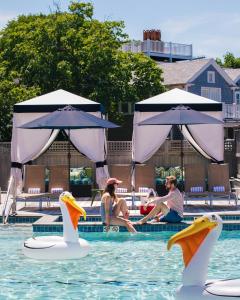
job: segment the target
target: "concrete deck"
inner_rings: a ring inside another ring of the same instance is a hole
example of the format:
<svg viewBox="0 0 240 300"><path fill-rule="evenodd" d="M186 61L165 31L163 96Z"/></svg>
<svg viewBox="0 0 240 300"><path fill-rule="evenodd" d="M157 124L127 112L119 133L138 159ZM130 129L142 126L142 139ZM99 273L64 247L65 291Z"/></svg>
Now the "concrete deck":
<svg viewBox="0 0 240 300"><path fill-rule="evenodd" d="M229 214L240 215L240 205L236 206L234 200L229 201L228 199L214 199L212 207L207 203L205 203L205 199L201 200L188 200L184 207L184 215L199 215L203 214L207 212L217 212L221 214ZM41 210L39 207L39 203L35 201L33 202L29 200L25 202L17 202L17 216L37 216L41 217L45 215L61 215L59 204L57 201L51 202L50 203L44 202ZM76 201L85 209L88 215L99 215L100 201L95 201L91 207L91 199L87 198L80 198ZM7 194L1 194L0 213L2 212L3 204ZM139 215L139 210L134 210L130 209L130 215L133 216ZM128 205L131 206L131 201L128 201ZM136 204L137 205L141 204L138 201Z"/></svg>

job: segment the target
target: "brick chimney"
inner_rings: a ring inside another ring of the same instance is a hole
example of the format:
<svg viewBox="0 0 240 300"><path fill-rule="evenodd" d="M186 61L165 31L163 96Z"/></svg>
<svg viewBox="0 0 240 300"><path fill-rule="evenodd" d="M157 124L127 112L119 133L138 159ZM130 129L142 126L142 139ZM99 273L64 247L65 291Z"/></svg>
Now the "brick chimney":
<svg viewBox="0 0 240 300"><path fill-rule="evenodd" d="M157 41L161 41L161 31L156 29L153 29L149 30L144 30L143 33L143 40L148 40L146 39Z"/></svg>

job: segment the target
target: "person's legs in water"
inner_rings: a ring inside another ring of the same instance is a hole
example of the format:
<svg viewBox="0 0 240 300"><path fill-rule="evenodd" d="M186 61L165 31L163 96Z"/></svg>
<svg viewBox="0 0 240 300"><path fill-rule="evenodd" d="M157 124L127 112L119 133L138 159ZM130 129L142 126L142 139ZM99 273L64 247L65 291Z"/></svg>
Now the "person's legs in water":
<svg viewBox="0 0 240 300"><path fill-rule="evenodd" d="M137 229L135 229L130 221L126 219L124 219L120 217L113 216L112 218L111 216L110 224L112 225L123 226L127 227L128 231L134 233L138 232L135 230Z"/></svg>
<svg viewBox="0 0 240 300"><path fill-rule="evenodd" d="M136 224L140 224L141 225L147 222L148 220L149 219L155 216L160 213L160 212L165 213L169 211L169 209L166 204L165 204L162 202L158 203L157 203L155 207L150 211L150 213L140 220L136 222Z"/></svg>
<svg viewBox="0 0 240 300"><path fill-rule="evenodd" d="M114 207L113 212L114 216L116 217L120 216L119 215L121 211L124 219L128 219L129 217L129 213L127 205L126 200L122 198L120 198L117 203Z"/></svg>

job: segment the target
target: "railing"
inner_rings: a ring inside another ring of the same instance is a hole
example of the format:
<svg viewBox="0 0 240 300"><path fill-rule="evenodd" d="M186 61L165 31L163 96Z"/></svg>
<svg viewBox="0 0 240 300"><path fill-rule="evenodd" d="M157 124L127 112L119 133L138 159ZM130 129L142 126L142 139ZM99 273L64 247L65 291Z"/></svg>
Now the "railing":
<svg viewBox="0 0 240 300"><path fill-rule="evenodd" d="M7 224L9 215L11 211L13 203L13 195L12 197L11 192L13 187L14 181L13 177L10 177L9 181L8 186L7 194L3 205L2 216L2 220L3 224Z"/></svg>
<svg viewBox="0 0 240 300"><path fill-rule="evenodd" d="M110 154L112 152L124 152L122 151L131 152L132 150L132 142L130 141L109 141L107 142L108 148L108 153Z"/></svg>
<svg viewBox="0 0 240 300"><path fill-rule="evenodd" d="M132 41L131 43L125 44L122 46L122 50L125 51L130 51L136 53L140 52L149 53L155 53L164 54L168 56L181 56L192 57L192 45L186 44L182 44L169 42L157 41L150 40L146 40L142 42L138 41Z"/></svg>
<svg viewBox="0 0 240 300"><path fill-rule="evenodd" d="M223 117L226 119L231 119L240 120L240 104L227 104L223 103Z"/></svg>
<svg viewBox="0 0 240 300"><path fill-rule="evenodd" d="M132 141L108 141L107 144L108 150L108 154L111 155L111 153L118 152L131 152L132 150ZM181 147L181 141L179 140L166 140L159 150L160 152L169 151L173 152L178 151ZM52 154L56 153L60 153L67 152L68 150L68 142L64 141L57 141L56 143L55 141L47 151ZM227 151L233 151L234 144L234 140L232 139L228 139L224 141L224 150ZM189 142L185 140L183 143L183 150L189 152L187 151L194 152L195 151ZM0 143L0 152L6 150L7 148L9 152L10 150L11 143L3 142L5 143ZM71 151L76 151L76 150L71 144ZM240 151L240 139L238 142L239 148Z"/></svg>

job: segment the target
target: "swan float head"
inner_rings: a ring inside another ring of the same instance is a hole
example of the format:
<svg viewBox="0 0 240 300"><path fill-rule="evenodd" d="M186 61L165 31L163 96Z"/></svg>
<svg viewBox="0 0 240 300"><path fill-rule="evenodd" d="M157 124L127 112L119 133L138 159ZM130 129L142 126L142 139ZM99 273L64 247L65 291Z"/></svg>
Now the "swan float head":
<svg viewBox="0 0 240 300"><path fill-rule="evenodd" d="M75 199L70 192L64 191L66 192L61 193L59 197L59 201L63 219L63 232L64 240L67 242L74 242L78 240L78 229L77 231L79 216L83 216L85 221L86 219L86 212L83 208L79 206Z"/></svg>

